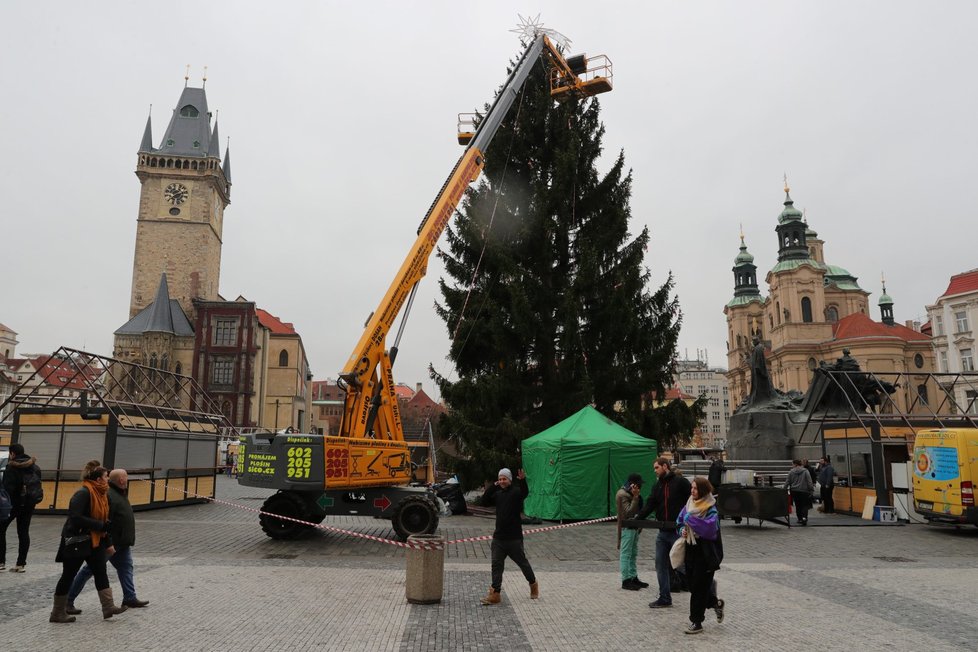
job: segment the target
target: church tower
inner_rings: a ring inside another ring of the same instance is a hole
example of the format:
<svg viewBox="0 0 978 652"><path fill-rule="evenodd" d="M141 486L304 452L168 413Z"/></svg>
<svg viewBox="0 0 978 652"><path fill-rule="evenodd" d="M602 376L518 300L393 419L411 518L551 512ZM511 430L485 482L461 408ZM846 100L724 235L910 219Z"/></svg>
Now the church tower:
<svg viewBox="0 0 978 652"><path fill-rule="evenodd" d="M194 299L218 300L224 210L230 203L230 175L229 154L226 150L222 167L217 121L212 119L204 88L184 87L158 148L153 147L151 117L147 122L138 153L136 173L141 185L129 317L133 318L155 300L161 274L166 274L170 297L176 300L192 324L195 319Z"/></svg>
<svg viewBox="0 0 978 652"><path fill-rule="evenodd" d="M733 405L737 405L749 391L749 369L745 362L753 347L753 337L765 339L763 328L764 306L764 299L759 292L754 257L748 252L742 232L739 253L735 258L732 270L734 275L734 297L724 307L728 329L727 355L728 359L728 379Z"/></svg>

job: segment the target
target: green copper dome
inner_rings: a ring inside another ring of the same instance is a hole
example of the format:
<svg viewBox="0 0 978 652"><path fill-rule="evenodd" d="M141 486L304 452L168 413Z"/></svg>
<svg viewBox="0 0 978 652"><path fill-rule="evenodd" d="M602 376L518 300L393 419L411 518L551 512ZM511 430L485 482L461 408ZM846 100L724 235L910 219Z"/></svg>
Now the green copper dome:
<svg viewBox="0 0 978 652"><path fill-rule="evenodd" d="M789 221L799 221L803 218L803 213L794 207L794 203L790 196L790 194L786 189L786 199L784 203L785 207L778 217L779 224L783 224Z"/></svg>
<svg viewBox="0 0 978 652"><path fill-rule="evenodd" d="M882 306L883 305L891 305L894 303L892 298L884 291L879 300L878 305Z"/></svg>
<svg viewBox="0 0 978 652"><path fill-rule="evenodd" d="M754 260L754 256L749 253L746 246L742 239L742 243L740 247L740 252L735 258L735 265L747 264L751 264Z"/></svg>

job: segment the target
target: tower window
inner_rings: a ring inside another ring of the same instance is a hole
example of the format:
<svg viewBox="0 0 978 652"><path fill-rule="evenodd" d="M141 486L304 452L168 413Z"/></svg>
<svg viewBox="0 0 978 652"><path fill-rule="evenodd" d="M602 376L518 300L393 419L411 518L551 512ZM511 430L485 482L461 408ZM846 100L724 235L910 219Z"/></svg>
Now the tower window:
<svg viewBox="0 0 978 652"><path fill-rule="evenodd" d="M813 321L812 312L812 306L811 301L809 297L802 297L801 302L802 313L803 323L810 323Z"/></svg>
<svg viewBox="0 0 978 652"><path fill-rule="evenodd" d="M283 349L280 353L279 358L279 367L287 367L289 363L289 355L287 350Z"/></svg>
<svg viewBox="0 0 978 652"><path fill-rule="evenodd" d="M233 361L229 359L216 359L213 364L212 369L212 375L211 380L214 385L231 385L233 377Z"/></svg>
<svg viewBox="0 0 978 652"><path fill-rule="evenodd" d="M199 112L193 105L187 105L182 107L180 111L180 116L184 117L195 118L199 116Z"/></svg>
<svg viewBox="0 0 978 652"><path fill-rule="evenodd" d="M829 306L826 310L826 320L830 323L834 323L838 321L839 317L838 313L838 309L834 306Z"/></svg>

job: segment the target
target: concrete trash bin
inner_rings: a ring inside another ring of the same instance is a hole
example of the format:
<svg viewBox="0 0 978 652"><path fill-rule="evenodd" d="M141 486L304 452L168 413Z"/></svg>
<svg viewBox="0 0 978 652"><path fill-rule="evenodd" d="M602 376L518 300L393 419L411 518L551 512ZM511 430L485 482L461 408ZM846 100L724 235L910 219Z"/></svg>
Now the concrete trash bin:
<svg viewBox="0 0 978 652"><path fill-rule="evenodd" d="M410 535L407 543L414 543L437 544L432 548L411 548L407 550L405 591L407 602L414 604L436 604L441 602L443 591L444 569L444 538L438 535Z"/></svg>

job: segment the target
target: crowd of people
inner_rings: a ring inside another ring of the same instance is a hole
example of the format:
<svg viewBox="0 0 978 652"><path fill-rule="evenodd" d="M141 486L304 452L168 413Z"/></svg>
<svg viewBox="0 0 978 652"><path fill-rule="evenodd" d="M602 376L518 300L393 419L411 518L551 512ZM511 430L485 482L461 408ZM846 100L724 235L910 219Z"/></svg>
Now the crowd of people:
<svg viewBox="0 0 978 652"><path fill-rule="evenodd" d="M62 564L62 572L54 591L53 607L49 619L51 623L72 623L82 611L74 603L93 576L104 620L120 614L130 608L145 608L149 602L138 599L134 582L132 548L135 543L136 526L133 510L128 498L128 475L125 469L107 469L96 459L86 464L81 476L82 486L70 497L68 515L60 534L59 546L55 560ZM0 523L0 571L6 567L6 532L10 524L16 520L19 541L17 563L10 571L25 573L30 545L29 527L34 508L42 499L42 489L33 487L34 478L41 477L35 458L26 454L20 443L10 445L11 461L4 473L2 485L12 504L11 514ZM117 605L107 576L107 563L115 567L122 590L122 600Z"/></svg>

